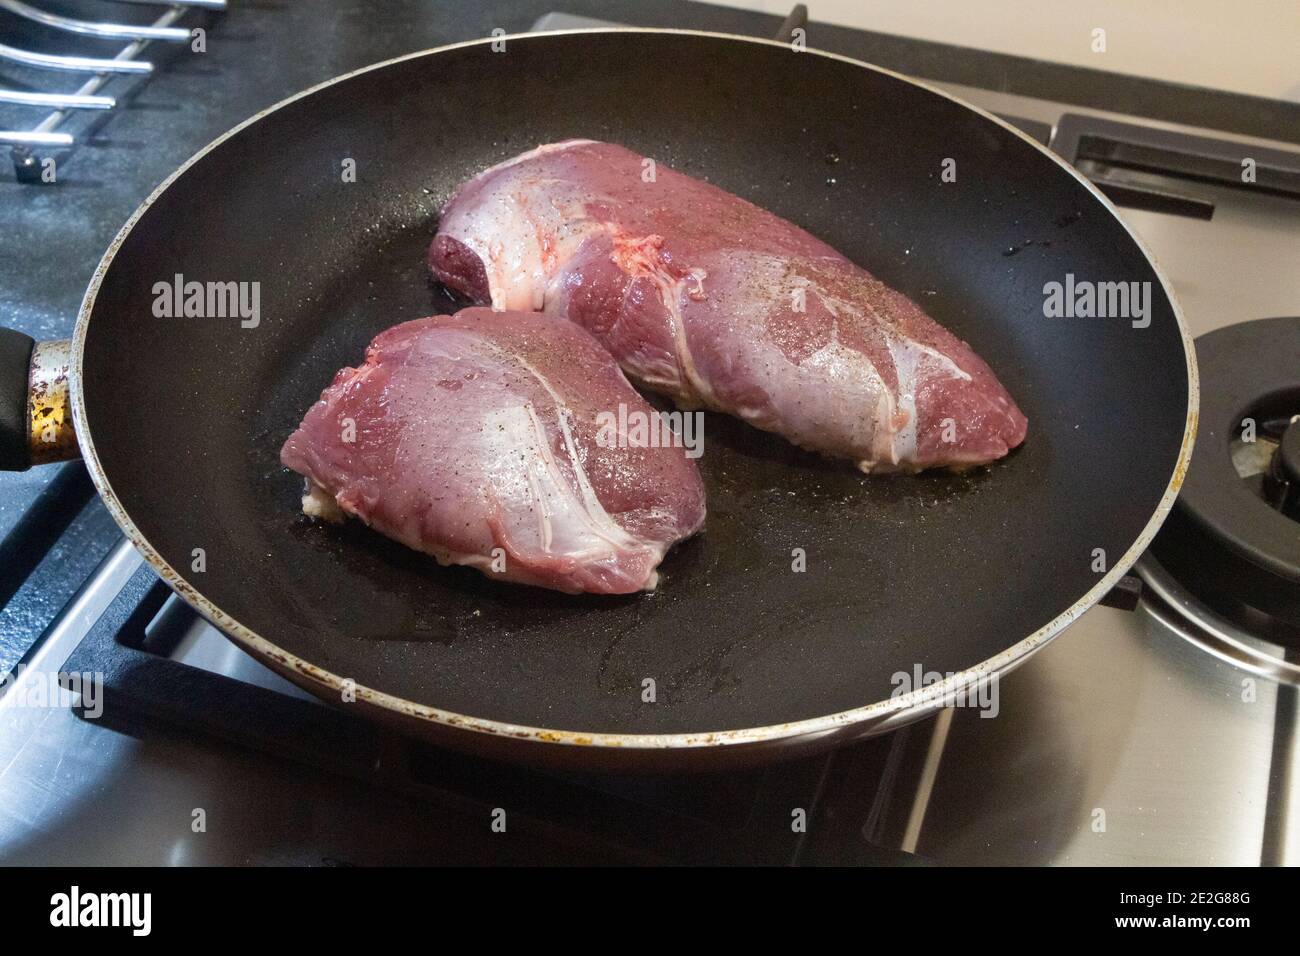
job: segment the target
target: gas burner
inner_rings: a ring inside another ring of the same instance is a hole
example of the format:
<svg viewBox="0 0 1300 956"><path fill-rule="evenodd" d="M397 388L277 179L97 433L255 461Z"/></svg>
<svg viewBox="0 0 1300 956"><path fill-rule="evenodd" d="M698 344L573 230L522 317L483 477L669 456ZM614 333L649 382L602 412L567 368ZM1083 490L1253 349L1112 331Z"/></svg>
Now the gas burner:
<svg viewBox="0 0 1300 956"><path fill-rule="evenodd" d="M1251 489L1271 506L1300 522L1300 427L1294 427L1300 420L1300 414L1252 420L1256 423L1245 434L1234 437L1229 445L1233 467Z"/></svg>
<svg viewBox="0 0 1300 956"><path fill-rule="evenodd" d="M1202 396L1200 435L1181 491L1167 522L1150 549L1155 560L1194 599L1172 601L1172 605L1201 625L1220 626L1224 621L1275 643L1300 648L1300 316L1251 321L1219 329L1196 339Z"/></svg>
<svg viewBox="0 0 1300 956"><path fill-rule="evenodd" d="M1300 521L1300 413L1289 418L1270 461L1270 467L1265 477L1265 486L1270 504L1293 520Z"/></svg>

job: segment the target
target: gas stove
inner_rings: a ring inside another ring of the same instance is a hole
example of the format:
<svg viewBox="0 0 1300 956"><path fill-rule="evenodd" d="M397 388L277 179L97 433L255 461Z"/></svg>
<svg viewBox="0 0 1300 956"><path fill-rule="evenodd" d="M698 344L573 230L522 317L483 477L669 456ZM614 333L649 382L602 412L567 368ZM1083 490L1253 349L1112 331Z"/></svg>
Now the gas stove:
<svg viewBox="0 0 1300 956"><path fill-rule="evenodd" d="M57 864L677 862L777 863L1238 864L1300 863L1300 748L1296 736L1300 647L1281 588L1239 573L1226 583L1217 570L1242 550L1215 538L1171 538L1147 555L1124 586L1000 683L997 719L960 707L836 752L752 771L689 777L592 777L524 769L433 749L319 703L253 661L177 600L115 530L79 464L0 478L0 672L63 676L42 701L0 689L0 862ZM1013 121L1073 162L1112 197L1161 262L1195 335L1300 312L1300 168L1299 107L815 24L807 25L807 42L912 74ZM242 7L210 20L205 58L174 58L65 160L59 186L0 180L0 220L27 240L0 262L2 319L44 339L68 334L88 275L120 223L152 186L212 136L284 95L371 61L492 32L594 26L576 15L597 13L624 22L775 36L782 18L687 3L576 3L555 14L546 2L429 5L391 0L378 24L365 3L343 3L329 24L293 6ZM1262 328L1251 375L1225 361L1219 385L1202 356L1203 392L1233 391L1220 420L1202 422L1199 448L1222 454L1242 492L1280 519L1296 511L1288 464L1300 432L1300 354L1295 319ZM102 699L66 689L80 673L102 678ZM488 824L497 809L509 810L511 839L501 840ZM1247 185L1236 163L1244 144L1256 165ZM1242 418L1256 420L1258 440L1243 447ZM1292 377L1284 388L1268 377L1289 361ZM807 828L789 825L802 809Z"/></svg>

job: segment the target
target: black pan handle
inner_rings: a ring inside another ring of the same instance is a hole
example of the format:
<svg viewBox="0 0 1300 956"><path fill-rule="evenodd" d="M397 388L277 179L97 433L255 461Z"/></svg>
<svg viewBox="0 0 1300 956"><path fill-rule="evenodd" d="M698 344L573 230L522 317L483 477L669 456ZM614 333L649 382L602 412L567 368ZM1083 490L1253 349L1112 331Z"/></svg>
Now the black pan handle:
<svg viewBox="0 0 1300 956"><path fill-rule="evenodd" d="M30 466L28 413L29 377L35 342L31 337L13 330L0 328L0 470L15 471L25 470Z"/></svg>
<svg viewBox="0 0 1300 956"><path fill-rule="evenodd" d="M23 471L35 464L68 460L78 456L70 396L70 343L66 340L39 342L18 331L0 328L0 471Z"/></svg>

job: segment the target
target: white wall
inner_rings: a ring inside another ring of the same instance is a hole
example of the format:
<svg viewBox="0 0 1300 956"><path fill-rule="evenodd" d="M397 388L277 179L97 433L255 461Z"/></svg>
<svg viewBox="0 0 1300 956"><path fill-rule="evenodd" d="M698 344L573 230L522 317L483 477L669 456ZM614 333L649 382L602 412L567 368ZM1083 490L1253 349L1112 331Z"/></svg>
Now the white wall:
<svg viewBox="0 0 1300 956"><path fill-rule="evenodd" d="M806 0L812 20L1157 78L1300 102L1300 0ZM784 15L794 5L790 0L709 0L714 3ZM1106 29L1107 51L1099 54L1091 50L1093 28ZM815 30L809 36L810 45L817 46Z"/></svg>

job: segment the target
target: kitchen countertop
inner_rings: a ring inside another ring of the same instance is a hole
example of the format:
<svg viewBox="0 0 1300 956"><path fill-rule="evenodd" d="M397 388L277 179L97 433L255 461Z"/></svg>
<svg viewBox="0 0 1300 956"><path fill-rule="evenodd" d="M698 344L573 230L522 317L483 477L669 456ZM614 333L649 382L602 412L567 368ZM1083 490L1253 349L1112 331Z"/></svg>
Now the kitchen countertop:
<svg viewBox="0 0 1300 956"><path fill-rule="evenodd" d="M1291 0L1252 0L1246 5L1215 0L1101 0L1067 3L1036 0L892 0L815 0L807 5L818 21L931 41L956 44L999 53L1033 56L1047 61L1279 99L1300 102L1300 77L1295 69L1296 43L1300 40L1300 5ZM720 4L776 14L789 9L787 0L715 0ZM1094 49L1093 30L1105 29L1106 49Z"/></svg>

